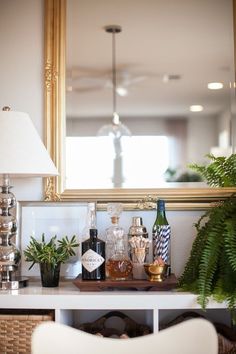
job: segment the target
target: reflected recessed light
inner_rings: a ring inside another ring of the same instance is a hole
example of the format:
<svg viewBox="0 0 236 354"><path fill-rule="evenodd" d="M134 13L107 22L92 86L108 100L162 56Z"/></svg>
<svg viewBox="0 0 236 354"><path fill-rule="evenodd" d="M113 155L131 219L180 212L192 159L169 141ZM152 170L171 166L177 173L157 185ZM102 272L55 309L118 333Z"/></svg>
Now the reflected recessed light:
<svg viewBox="0 0 236 354"><path fill-rule="evenodd" d="M203 106L201 105L191 105L190 108L189 108L191 112L201 112L203 110Z"/></svg>
<svg viewBox="0 0 236 354"><path fill-rule="evenodd" d="M215 90L222 89L223 87L223 83L219 82L212 82L207 84L208 88L208 89Z"/></svg>

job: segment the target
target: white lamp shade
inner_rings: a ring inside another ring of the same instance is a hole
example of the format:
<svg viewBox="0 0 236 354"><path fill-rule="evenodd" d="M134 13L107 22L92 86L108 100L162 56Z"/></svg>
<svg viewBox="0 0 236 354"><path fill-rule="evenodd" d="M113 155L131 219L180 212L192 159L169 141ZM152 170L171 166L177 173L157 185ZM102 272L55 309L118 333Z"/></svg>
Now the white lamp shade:
<svg viewBox="0 0 236 354"><path fill-rule="evenodd" d="M44 177L58 175L58 172L32 122L28 114L14 111L0 111L0 174L8 174L12 177Z"/></svg>

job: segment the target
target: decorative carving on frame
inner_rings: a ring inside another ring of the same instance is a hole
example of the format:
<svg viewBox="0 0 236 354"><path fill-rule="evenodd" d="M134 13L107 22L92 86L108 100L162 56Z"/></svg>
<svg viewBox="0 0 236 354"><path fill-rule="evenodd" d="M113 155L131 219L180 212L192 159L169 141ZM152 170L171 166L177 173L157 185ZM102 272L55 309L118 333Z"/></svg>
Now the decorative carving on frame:
<svg viewBox="0 0 236 354"><path fill-rule="evenodd" d="M47 60L45 67L45 85L46 89L48 92L51 91L53 85L56 81L58 77L58 72L52 67L52 63L51 63L48 61Z"/></svg>
<svg viewBox="0 0 236 354"><path fill-rule="evenodd" d="M55 201L53 202L59 201L61 200L60 195L55 192L55 188L54 177L50 177L46 178L45 195L45 196L44 200L47 201Z"/></svg>

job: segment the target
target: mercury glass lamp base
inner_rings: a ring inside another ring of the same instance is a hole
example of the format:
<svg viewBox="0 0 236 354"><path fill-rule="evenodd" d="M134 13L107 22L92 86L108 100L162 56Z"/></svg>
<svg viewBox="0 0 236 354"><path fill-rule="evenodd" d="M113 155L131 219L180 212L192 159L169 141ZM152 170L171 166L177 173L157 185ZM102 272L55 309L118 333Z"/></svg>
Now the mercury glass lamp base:
<svg viewBox="0 0 236 354"><path fill-rule="evenodd" d="M17 277L13 280L9 281L0 281L0 290L16 290L20 288L26 287L28 284L28 278L22 277Z"/></svg>

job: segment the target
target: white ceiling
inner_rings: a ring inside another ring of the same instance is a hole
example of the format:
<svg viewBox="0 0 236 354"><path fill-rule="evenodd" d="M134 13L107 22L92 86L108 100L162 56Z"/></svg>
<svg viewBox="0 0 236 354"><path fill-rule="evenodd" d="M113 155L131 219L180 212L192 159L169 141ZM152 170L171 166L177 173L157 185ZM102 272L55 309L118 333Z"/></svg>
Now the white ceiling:
<svg viewBox="0 0 236 354"><path fill-rule="evenodd" d="M189 106L193 104L200 104L204 106L204 111L200 114L214 114L222 112L230 103L229 83L233 77L233 23L232 0L96 0L67 0L67 67L68 73L67 86L72 86L72 92L67 92L67 115L71 117L105 116L111 116L112 110L112 89L110 85L111 71L112 35L105 32L104 25L117 24L122 26L122 32L116 35L117 65L118 76L126 78L130 84L126 87L130 93L125 97L118 97L118 112L121 116L184 116L189 115ZM224 83L224 89L216 91L207 90L207 82L220 81ZM173 74L180 75L181 79L167 82L162 82L165 74Z"/></svg>

